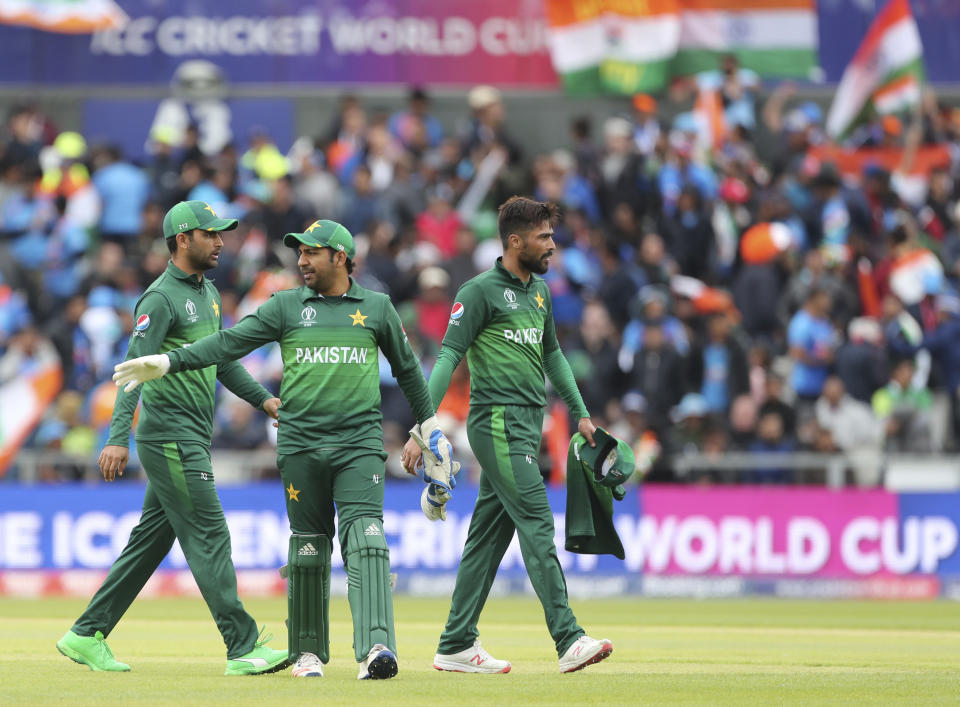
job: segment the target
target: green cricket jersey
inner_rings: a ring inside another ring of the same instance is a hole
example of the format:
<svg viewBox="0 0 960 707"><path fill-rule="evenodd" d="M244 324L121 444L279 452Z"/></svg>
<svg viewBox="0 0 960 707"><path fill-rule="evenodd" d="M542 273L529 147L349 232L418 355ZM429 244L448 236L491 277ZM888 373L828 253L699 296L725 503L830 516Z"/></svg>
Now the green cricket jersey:
<svg viewBox="0 0 960 707"><path fill-rule="evenodd" d="M435 413L419 363L408 342L397 313L387 296L358 286L352 279L350 289L342 296L324 297L305 286L276 293L256 310L235 325L193 345L170 353L171 372L201 368L215 362L235 359L270 341L280 342L283 364L278 454L290 454L308 449L347 447L383 450L378 348L383 352L419 423Z"/></svg>
<svg viewBox="0 0 960 707"><path fill-rule="evenodd" d="M550 293L545 281L534 273L526 283L503 267L501 257L494 267L466 282L457 293L436 366L430 380L431 397L438 406L446 391L453 370L465 353L470 367L470 405L512 405L545 407L545 377L546 373L576 418L589 416L567 363L560 350L555 331Z"/></svg>
<svg viewBox="0 0 960 707"><path fill-rule="evenodd" d="M119 390L112 417L108 444L127 446L135 408L142 392L142 407L136 433L137 440L152 442L187 441L198 442L209 446L213 430L215 380L219 379L229 390L259 409L272 394L255 381L239 362L231 361L221 365L208 367L180 376L170 376L146 382L142 387L128 393ZM152 283L136 304L134 330L131 336L127 359L170 351L187 346L221 329L220 295L210 280L185 273L170 261L163 274Z"/></svg>

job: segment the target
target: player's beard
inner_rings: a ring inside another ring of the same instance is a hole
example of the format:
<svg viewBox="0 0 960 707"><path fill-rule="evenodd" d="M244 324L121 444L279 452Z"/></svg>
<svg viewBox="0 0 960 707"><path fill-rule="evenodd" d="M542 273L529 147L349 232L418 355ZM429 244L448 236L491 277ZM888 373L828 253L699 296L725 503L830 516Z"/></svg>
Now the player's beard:
<svg viewBox="0 0 960 707"><path fill-rule="evenodd" d="M215 268L218 264L218 261L214 260L212 251L205 254L191 251L188 251L188 261L192 268L198 271L204 271Z"/></svg>
<svg viewBox="0 0 960 707"><path fill-rule="evenodd" d="M549 265L545 258L553 255L553 251L549 251L539 256L533 256L523 253L518 256L518 260L521 266L533 273L540 275L544 274L548 271Z"/></svg>

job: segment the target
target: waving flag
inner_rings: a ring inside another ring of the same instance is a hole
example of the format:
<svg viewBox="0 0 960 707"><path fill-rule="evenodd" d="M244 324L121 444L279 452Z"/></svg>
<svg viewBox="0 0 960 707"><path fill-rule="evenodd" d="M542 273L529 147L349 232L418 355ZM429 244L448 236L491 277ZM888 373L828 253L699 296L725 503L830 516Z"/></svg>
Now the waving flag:
<svg viewBox="0 0 960 707"><path fill-rule="evenodd" d="M826 124L827 132L834 138L843 137L858 124L876 115L896 112L918 105L925 76L920 35L907 0L890 0L874 20L851 62L845 70L830 109Z"/></svg>
<svg viewBox="0 0 960 707"><path fill-rule="evenodd" d="M685 75L716 69L723 55L734 54L742 67L750 69L763 76L811 78L818 65L817 53L818 49L817 14L814 0L681 0L679 47L672 68L674 74Z"/></svg>
<svg viewBox="0 0 960 707"><path fill-rule="evenodd" d="M39 421L47 407L54 399L61 389L63 378L61 366L58 359L54 356L41 360L14 378L0 385L0 449L0 477L2 477L15 457L17 452Z"/></svg>
<svg viewBox="0 0 960 707"><path fill-rule="evenodd" d="M46 31L76 34L86 34L101 30L116 28L124 24L128 18L122 9L112 0L0 0L0 24L22 25Z"/></svg>
<svg viewBox="0 0 960 707"><path fill-rule="evenodd" d="M618 0L546 0L551 59L568 92L579 93L604 91L625 94L662 90L673 76L686 75L718 68L722 55L735 54L742 66L764 76L808 78L817 66L817 28L815 0L648 0L641 2Z"/></svg>

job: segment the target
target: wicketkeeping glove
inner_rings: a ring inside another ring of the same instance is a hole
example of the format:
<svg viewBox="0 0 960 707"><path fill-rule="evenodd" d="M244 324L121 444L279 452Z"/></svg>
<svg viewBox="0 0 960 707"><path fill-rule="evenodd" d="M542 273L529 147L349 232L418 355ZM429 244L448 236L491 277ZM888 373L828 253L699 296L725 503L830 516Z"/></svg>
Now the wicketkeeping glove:
<svg viewBox="0 0 960 707"><path fill-rule="evenodd" d="M453 488L452 479L460 468L460 464L452 460L452 446L440 429L436 416L432 416L422 423L416 424L410 431L411 436L421 448L424 468L424 481L449 491Z"/></svg>
<svg viewBox="0 0 960 707"><path fill-rule="evenodd" d="M162 377L170 370L170 360L167 354L150 355L132 359L116 364L113 379L118 387L124 387L124 392L130 392L144 382Z"/></svg>
<svg viewBox="0 0 960 707"><path fill-rule="evenodd" d="M451 493L447 490L434 483L428 483L421 496L421 508L426 517L432 522L437 520L446 521L446 512L445 508L446 504L452 497ZM424 470L422 463L417 466L417 474L422 474ZM451 477L451 480L455 486L455 477Z"/></svg>

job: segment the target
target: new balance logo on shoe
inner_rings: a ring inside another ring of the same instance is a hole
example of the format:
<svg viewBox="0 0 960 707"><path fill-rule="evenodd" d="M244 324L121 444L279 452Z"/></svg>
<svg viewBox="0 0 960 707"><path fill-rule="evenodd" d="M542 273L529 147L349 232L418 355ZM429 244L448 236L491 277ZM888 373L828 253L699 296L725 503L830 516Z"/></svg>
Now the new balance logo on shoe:
<svg viewBox="0 0 960 707"><path fill-rule="evenodd" d="M471 658L469 662L475 663L477 666L481 665L485 662L485 658L484 658L478 653Z"/></svg>
<svg viewBox="0 0 960 707"><path fill-rule="evenodd" d="M380 536L381 532L379 528L375 523L371 523L364 531L365 536Z"/></svg>
<svg viewBox="0 0 960 707"><path fill-rule="evenodd" d="M315 556L319 554L315 547L311 543L307 542L304 546L300 548L298 552L298 556Z"/></svg>
<svg viewBox="0 0 960 707"><path fill-rule="evenodd" d="M579 657L581 654L583 649L583 645L582 643L578 643L575 648L573 652L573 656Z"/></svg>

